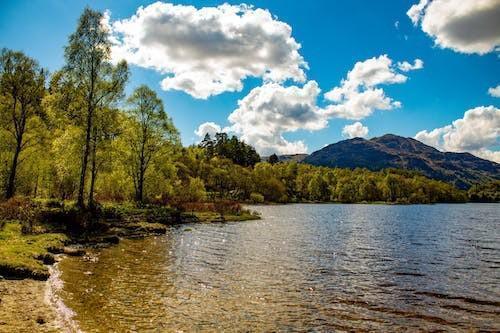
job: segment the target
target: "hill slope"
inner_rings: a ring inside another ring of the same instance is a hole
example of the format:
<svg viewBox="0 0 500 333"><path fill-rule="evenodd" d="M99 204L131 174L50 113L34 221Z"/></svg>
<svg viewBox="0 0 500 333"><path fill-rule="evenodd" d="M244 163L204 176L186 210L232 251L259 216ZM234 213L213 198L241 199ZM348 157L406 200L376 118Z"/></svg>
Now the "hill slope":
<svg viewBox="0 0 500 333"><path fill-rule="evenodd" d="M304 163L321 166L352 168L358 167L373 170L378 170L386 168L396 168L416 170L431 178L442 180L455 184L457 187L465 189L476 183L500 178L500 164L479 158L468 153L460 153L442 152L438 150L412 138L406 138L390 134L368 140L357 138L342 141L327 146L313 153L304 159Z"/></svg>

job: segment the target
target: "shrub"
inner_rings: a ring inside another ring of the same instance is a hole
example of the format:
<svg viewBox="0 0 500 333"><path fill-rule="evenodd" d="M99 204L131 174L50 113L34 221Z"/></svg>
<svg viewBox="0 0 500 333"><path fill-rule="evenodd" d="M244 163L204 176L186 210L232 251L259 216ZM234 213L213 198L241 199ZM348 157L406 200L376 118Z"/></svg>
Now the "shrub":
<svg viewBox="0 0 500 333"><path fill-rule="evenodd" d="M37 205L29 199L21 197L14 197L0 204L0 220L19 220L22 226L21 231L25 234L32 233L35 224L39 217L39 213L40 211Z"/></svg>
<svg viewBox="0 0 500 333"><path fill-rule="evenodd" d="M214 202L214 207L216 212L222 215L227 214L235 214L237 215L241 213L242 209L241 204L235 201L227 200L222 200Z"/></svg>
<svg viewBox="0 0 500 333"><path fill-rule="evenodd" d="M250 194L250 200L254 203L263 203L264 201L264 197L263 195L259 193L254 192Z"/></svg>
<svg viewBox="0 0 500 333"><path fill-rule="evenodd" d="M230 200L219 200L212 202L187 202L179 203L175 206L182 211L193 212L214 212L222 214L239 214L243 211L240 203Z"/></svg>

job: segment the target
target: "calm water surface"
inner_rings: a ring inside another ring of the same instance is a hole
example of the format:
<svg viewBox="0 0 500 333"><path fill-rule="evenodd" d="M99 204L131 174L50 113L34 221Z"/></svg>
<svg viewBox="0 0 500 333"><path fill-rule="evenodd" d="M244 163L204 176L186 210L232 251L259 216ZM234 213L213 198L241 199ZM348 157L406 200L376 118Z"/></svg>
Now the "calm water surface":
<svg viewBox="0 0 500 333"><path fill-rule="evenodd" d="M466 331L472 328L500 331L500 205L488 204L391 206L379 205L311 205L266 206L250 207L262 213L263 220L237 223L197 224L174 227L164 236L139 240L125 240L117 246L94 253L95 259L67 258L61 262L63 288L59 295L76 314L74 318L85 332L255 331L302 331L369 330L373 331L424 330Z"/></svg>

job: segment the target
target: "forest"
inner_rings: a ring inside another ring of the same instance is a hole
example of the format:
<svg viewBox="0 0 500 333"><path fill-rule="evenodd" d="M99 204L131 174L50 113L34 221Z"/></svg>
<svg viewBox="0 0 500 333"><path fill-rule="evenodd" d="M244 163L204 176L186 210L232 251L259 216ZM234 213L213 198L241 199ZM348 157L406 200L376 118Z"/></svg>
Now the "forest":
<svg viewBox="0 0 500 333"><path fill-rule="evenodd" d="M223 200L258 203L321 202L377 202L410 203L463 202L468 200L468 195L449 184L429 179L415 172L391 169L375 172L362 169L333 169L292 162L279 164L275 157L264 163L253 147L226 133L217 133L213 138L208 135L197 145L182 147L178 132L162 101L150 87L144 85L136 88L126 97L125 90L130 74L126 61L112 64L110 54L111 43L105 27L101 23L104 14L87 8L81 15L76 29L69 37L64 50L65 65L51 74L35 60L21 52L2 48L0 58L0 198L5 201L17 196L75 202L77 208L91 210L102 202L134 202L137 206L156 205L181 206L185 203L208 202Z"/></svg>

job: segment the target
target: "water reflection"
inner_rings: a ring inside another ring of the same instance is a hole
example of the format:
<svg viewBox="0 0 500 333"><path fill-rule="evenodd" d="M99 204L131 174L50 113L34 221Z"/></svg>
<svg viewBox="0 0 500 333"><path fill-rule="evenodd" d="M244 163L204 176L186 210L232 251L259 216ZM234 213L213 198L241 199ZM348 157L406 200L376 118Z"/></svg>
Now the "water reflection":
<svg viewBox="0 0 500 333"><path fill-rule="evenodd" d="M172 228L166 236L137 240L125 240L118 246L96 253L98 260L69 258L61 263L65 285L61 297L77 314L76 319L84 330L90 332L125 331L221 331L298 331L309 330L328 331L337 329L356 330L396 330L410 327L426 330L443 330L478 328L495 331L500 330L499 271L500 263L498 205L465 205L401 206L367 205L291 205L252 208L262 212L264 220L240 223L204 224Z"/></svg>

